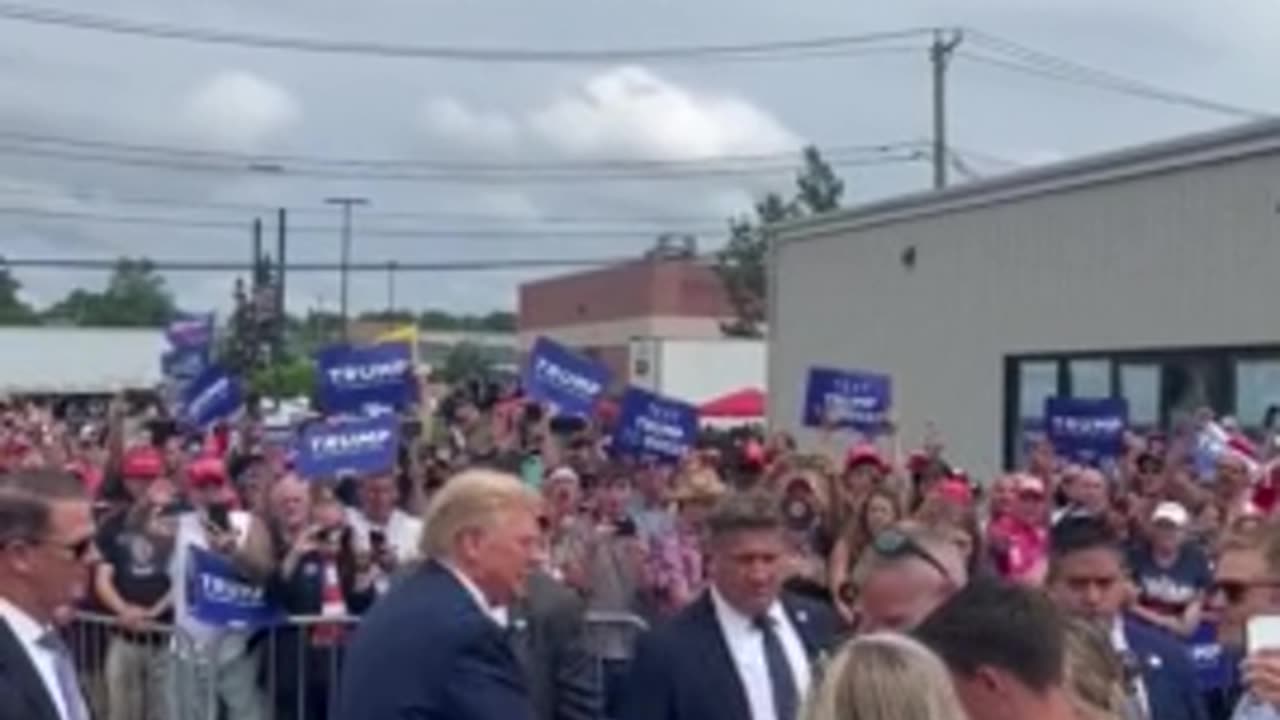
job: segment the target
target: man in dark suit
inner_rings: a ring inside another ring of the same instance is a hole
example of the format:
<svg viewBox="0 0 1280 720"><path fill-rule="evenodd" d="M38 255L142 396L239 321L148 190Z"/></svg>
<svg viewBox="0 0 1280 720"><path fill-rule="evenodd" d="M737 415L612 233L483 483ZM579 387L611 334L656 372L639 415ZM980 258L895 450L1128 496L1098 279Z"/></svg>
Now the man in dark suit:
<svg viewBox="0 0 1280 720"><path fill-rule="evenodd" d="M1129 699L1130 715L1155 720L1206 720L1207 716L1194 668L1186 648L1175 640L1127 616L1124 610L1130 591L1124 552L1104 520L1093 517L1075 517L1062 520L1051 532L1048 589L1051 597L1064 610L1094 622L1108 635L1115 650L1125 663L1130 676Z"/></svg>
<svg viewBox="0 0 1280 720"><path fill-rule="evenodd" d="M72 660L55 627L55 617L70 610L85 593L91 565L96 561L91 507L80 480L69 474L43 470L21 470L6 474L0 472L0 720L89 720L89 712L78 682Z"/></svg>
<svg viewBox="0 0 1280 720"><path fill-rule="evenodd" d="M813 680L813 661L836 643L839 625L834 612L823 604L783 593L784 529L777 498L765 493L733 493L721 499L708 518L711 587L685 610L641 639L620 704L620 720L796 720L799 702Z"/></svg>
<svg viewBox="0 0 1280 720"><path fill-rule="evenodd" d="M515 477L489 471L468 471L450 480L434 497L426 513L423 546L428 562L400 582L371 609L354 635L346 655L336 715L337 720L533 720L532 706L521 668L506 636L507 612L535 565L540 538L536 515L537 500Z"/></svg>
<svg viewBox="0 0 1280 720"><path fill-rule="evenodd" d="M599 663L586 648L586 629L584 621L584 602L578 595L543 572L535 572L530 578L525 592L511 610L511 639L516 655L525 671L537 720L600 720L603 710L603 689Z"/></svg>

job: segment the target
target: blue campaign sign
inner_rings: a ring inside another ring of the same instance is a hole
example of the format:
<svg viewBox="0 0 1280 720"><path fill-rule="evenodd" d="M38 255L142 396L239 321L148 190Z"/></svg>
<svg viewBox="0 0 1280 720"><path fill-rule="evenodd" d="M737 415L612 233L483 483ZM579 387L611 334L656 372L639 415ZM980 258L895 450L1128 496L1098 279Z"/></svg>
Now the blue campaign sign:
<svg viewBox="0 0 1280 720"><path fill-rule="evenodd" d="M351 420L329 424L317 423L308 426L297 439L294 449L294 468L304 477L311 479L332 478L346 472L364 475L391 470L397 462L400 436L399 419L392 414L377 417Z"/></svg>
<svg viewBox="0 0 1280 720"><path fill-rule="evenodd" d="M245 578L229 560L217 554L192 545L188 547L190 558L187 581L188 596L192 614L200 621L221 627L254 628L273 624L283 619L283 612L269 602L264 587Z"/></svg>
<svg viewBox="0 0 1280 720"><path fill-rule="evenodd" d="M328 347L316 354L319 405L328 413L361 413L366 405L380 405L399 410L412 404L415 398L412 377L413 366L411 348L405 342L361 347L342 345Z"/></svg>
<svg viewBox="0 0 1280 720"><path fill-rule="evenodd" d="M665 397L631 386L623 396L611 449L616 454L658 458L670 461L678 461L694 448L698 433L698 412L696 407L680 401Z"/></svg>
<svg viewBox="0 0 1280 720"><path fill-rule="evenodd" d="M203 347L192 347L188 348L175 348L165 352L161 358L162 373L167 378L174 380L194 380L206 369L208 362L208 349Z"/></svg>
<svg viewBox="0 0 1280 720"><path fill-rule="evenodd" d="M592 413L596 401L609 386L611 374L607 367L588 358L578 354L543 336L537 340L530 353L523 377L524 388L529 398L552 405L557 411L568 414L587 416Z"/></svg>
<svg viewBox="0 0 1280 720"><path fill-rule="evenodd" d="M850 428L869 433L880 431L887 425L892 404L891 381L889 376L874 373L815 367L809 370L802 421L808 427L821 427L829 423L832 427Z"/></svg>
<svg viewBox="0 0 1280 720"><path fill-rule="evenodd" d="M166 337L173 348L178 349L202 349L207 350L212 345L214 328L214 318L212 314L205 315L182 315L170 322L166 329Z"/></svg>
<svg viewBox="0 0 1280 720"><path fill-rule="evenodd" d="M1124 436L1127 425L1128 412L1127 403L1124 398L1079 398L1051 397L1045 399L1045 425L1048 437L1058 454L1076 462L1096 465L1105 460L1118 458L1123 455L1125 447Z"/></svg>
<svg viewBox="0 0 1280 720"><path fill-rule="evenodd" d="M182 396L181 416L187 423L203 429L213 423L227 418L239 409L243 400L241 383L237 377L218 365L211 365L185 387Z"/></svg>

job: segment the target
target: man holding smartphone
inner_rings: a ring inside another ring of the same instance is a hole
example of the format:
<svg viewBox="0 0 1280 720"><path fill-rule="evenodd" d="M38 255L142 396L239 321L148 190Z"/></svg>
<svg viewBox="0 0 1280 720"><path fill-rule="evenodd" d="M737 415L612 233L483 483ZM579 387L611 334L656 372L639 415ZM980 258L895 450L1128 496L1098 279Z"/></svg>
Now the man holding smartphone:
<svg viewBox="0 0 1280 720"><path fill-rule="evenodd" d="M358 556L376 566L380 576L375 584L379 596L388 590L392 576L419 557L419 547L423 529L422 521L398 508L400 494L396 478L391 470L357 479L359 507L348 510L348 522L353 532L353 545Z"/></svg>
<svg viewBox="0 0 1280 720"><path fill-rule="evenodd" d="M1222 547L1216 567L1214 581L1207 594L1208 611L1218 618L1218 636L1225 649L1244 655L1239 699L1232 697L1224 699L1223 709L1235 706L1231 720L1275 720L1280 718L1280 650L1280 584L1280 525L1271 522L1252 532L1230 536Z"/></svg>

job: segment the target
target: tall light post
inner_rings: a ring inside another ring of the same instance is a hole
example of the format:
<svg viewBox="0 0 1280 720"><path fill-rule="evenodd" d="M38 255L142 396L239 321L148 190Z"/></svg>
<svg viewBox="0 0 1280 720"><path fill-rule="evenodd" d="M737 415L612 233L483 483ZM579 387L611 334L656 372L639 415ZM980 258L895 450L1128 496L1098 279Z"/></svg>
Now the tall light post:
<svg viewBox="0 0 1280 720"><path fill-rule="evenodd" d="M356 206L367 206L369 202L368 198L350 196L328 197L325 203L342 207L342 225L340 275L340 309L341 337L344 343L348 340L349 277L349 271L352 235L352 208Z"/></svg>

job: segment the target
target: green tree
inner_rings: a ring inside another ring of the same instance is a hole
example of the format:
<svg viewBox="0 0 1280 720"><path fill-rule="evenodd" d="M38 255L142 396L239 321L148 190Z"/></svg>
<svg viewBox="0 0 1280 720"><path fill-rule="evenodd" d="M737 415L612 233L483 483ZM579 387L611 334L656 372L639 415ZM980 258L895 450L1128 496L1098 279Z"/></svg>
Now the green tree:
<svg viewBox="0 0 1280 720"><path fill-rule="evenodd" d="M449 352L441 366L435 369L433 380L453 385L463 382L467 379L486 376L491 372L494 362L490 352L483 347L473 343L463 342L454 346Z"/></svg>
<svg viewBox="0 0 1280 720"><path fill-rule="evenodd" d="M50 320L88 326L139 326L156 327L165 325L178 314L175 301L163 277L157 273L153 264L147 259L122 258L117 261L105 289L99 293L77 288L45 313Z"/></svg>
<svg viewBox="0 0 1280 720"><path fill-rule="evenodd" d="M306 358L297 358L261 368L252 374L250 381L250 387L254 392L263 397L281 398L310 397L314 389L315 377L315 366Z"/></svg>
<svg viewBox="0 0 1280 720"><path fill-rule="evenodd" d="M803 166L796 176L796 191L790 200L771 192L756 203L754 217L747 216L729 219L730 238L724 248L718 252L715 267L735 312L735 320L722 324L722 330L726 335L736 337L760 337L766 314L768 234L770 226L784 221L832 211L839 208L845 185L815 147L806 147L802 154Z"/></svg>
<svg viewBox="0 0 1280 720"><path fill-rule="evenodd" d="M22 284L12 274L0 258L0 325L28 325L38 322L38 314L25 302L21 298Z"/></svg>

